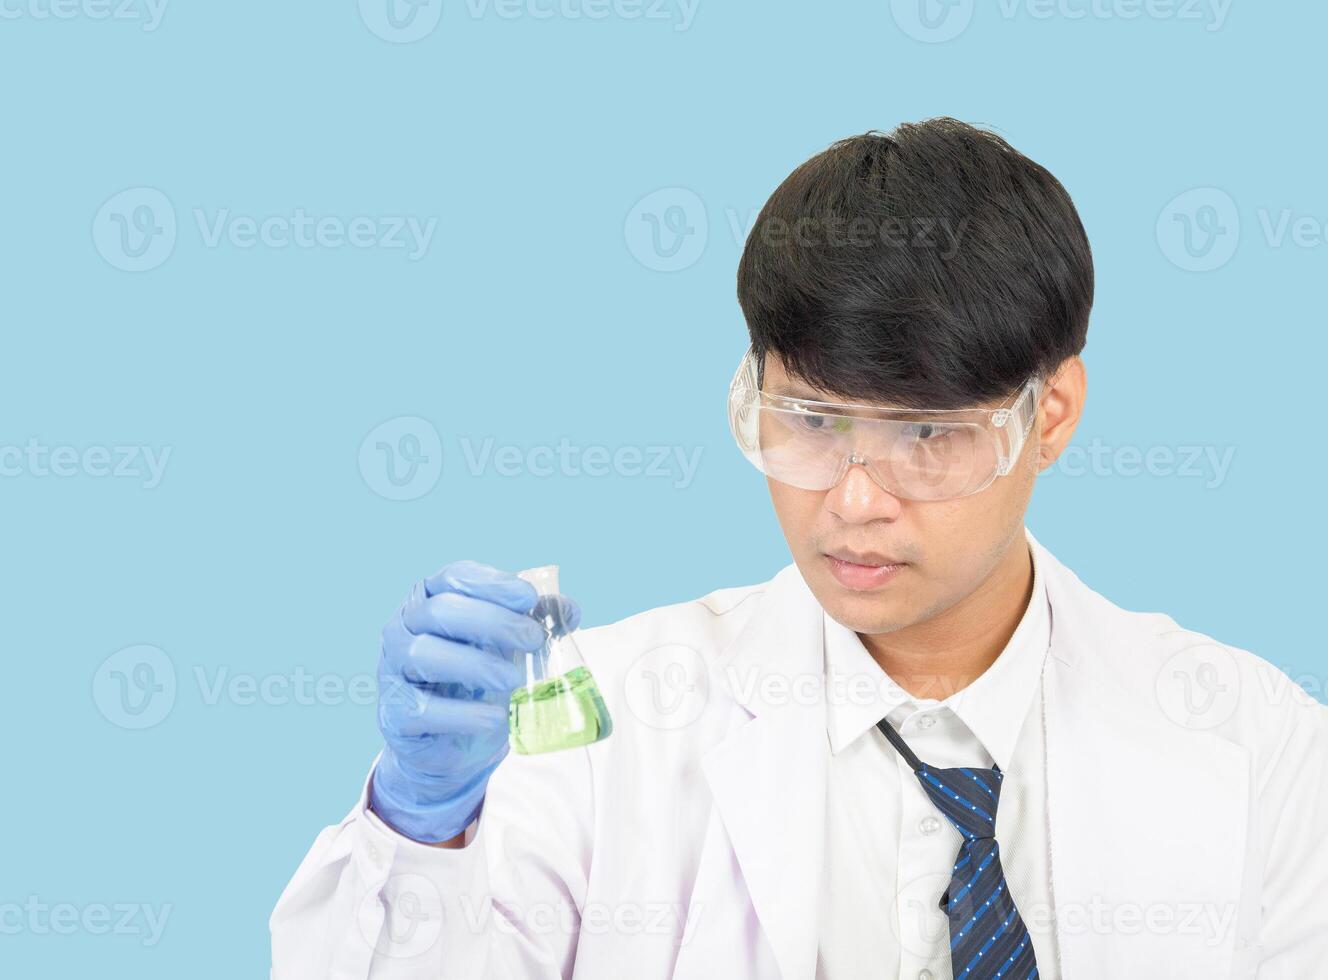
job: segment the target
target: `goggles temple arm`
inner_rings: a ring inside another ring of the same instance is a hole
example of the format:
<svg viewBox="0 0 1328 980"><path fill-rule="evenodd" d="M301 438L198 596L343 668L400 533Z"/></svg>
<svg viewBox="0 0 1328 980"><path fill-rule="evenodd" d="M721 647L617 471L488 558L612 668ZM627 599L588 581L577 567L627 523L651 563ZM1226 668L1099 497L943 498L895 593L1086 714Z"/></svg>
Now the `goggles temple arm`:
<svg viewBox="0 0 1328 980"><path fill-rule="evenodd" d="M999 429L1003 430L1011 417L1023 414L1025 400L1031 396L1032 403L1022 421L1022 425L1008 432L1006 436L1007 452L999 462L997 473L1001 476L1008 475L1013 468L1015 459L1021 454L1036 417L1042 386L1041 378L1035 375L1026 382L1014 404L1008 408L999 409L993 415L993 424Z"/></svg>

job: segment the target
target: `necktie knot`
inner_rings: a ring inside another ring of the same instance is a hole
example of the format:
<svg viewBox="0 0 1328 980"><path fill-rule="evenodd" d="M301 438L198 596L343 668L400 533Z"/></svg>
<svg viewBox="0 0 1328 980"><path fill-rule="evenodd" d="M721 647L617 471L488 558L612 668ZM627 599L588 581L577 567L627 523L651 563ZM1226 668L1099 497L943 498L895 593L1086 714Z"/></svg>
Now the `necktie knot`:
<svg viewBox="0 0 1328 980"><path fill-rule="evenodd" d="M997 765L990 768L967 767L935 768L922 763L915 773L922 787L934 804L968 841L994 838L997 809L1003 775Z"/></svg>

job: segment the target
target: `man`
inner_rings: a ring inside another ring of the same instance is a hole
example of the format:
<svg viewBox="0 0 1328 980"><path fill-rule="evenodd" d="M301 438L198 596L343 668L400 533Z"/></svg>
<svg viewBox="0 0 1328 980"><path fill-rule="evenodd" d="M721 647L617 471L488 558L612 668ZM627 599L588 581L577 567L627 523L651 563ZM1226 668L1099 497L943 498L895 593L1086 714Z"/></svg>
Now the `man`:
<svg viewBox="0 0 1328 980"><path fill-rule="evenodd" d="M794 561L764 584L728 589L576 634L612 718L613 734L593 744L542 755L508 755L507 694L525 681L511 658L544 640L529 613L537 595L523 579L474 562L457 562L420 583L384 631L380 720L387 744L351 815L319 837L271 916L275 978L853 979L858 978L1308 978L1328 975L1328 712L1262 659L1181 628L1165 615L1124 612L1086 586L1023 527L1035 480L1068 445L1086 401L1083 350L1093 293L1091 251L1069 195L1049 173L994 135L945 118L844 140L796 169L764 207L741 259L737 288L752 342L730 390L730 421L741 451L763 472Z"/></svg>

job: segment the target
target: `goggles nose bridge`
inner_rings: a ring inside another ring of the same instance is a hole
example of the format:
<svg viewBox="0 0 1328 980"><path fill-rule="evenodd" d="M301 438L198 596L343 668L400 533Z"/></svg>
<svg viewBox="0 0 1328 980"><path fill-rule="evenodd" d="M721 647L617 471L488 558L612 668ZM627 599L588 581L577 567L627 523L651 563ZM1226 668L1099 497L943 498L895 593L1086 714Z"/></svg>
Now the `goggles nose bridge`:
<svg viewBox="0 0 1328 980"><path fill-rule="evenodd" d="M827 490L837 487L846 477L851 466L859 465L864 468L872 482L888 493L894 494L895 492L883 484L878 474L870 456L864 455L855 450L851 450L842 457Z"/></svg>

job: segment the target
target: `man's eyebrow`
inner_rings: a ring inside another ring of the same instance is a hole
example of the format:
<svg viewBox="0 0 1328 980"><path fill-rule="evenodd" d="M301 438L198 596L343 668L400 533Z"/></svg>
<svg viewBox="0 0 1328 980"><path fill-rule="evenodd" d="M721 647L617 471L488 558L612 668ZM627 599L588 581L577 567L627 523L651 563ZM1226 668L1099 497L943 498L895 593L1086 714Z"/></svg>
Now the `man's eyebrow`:
<svg viewBox="0 0 1328 980"><path fill-rule="evenodd" d="M811 389L799 383L791 381L773 382L766 390L768 394L809 400L817 400L826 401L825 396L817 394Z"/></svg>

